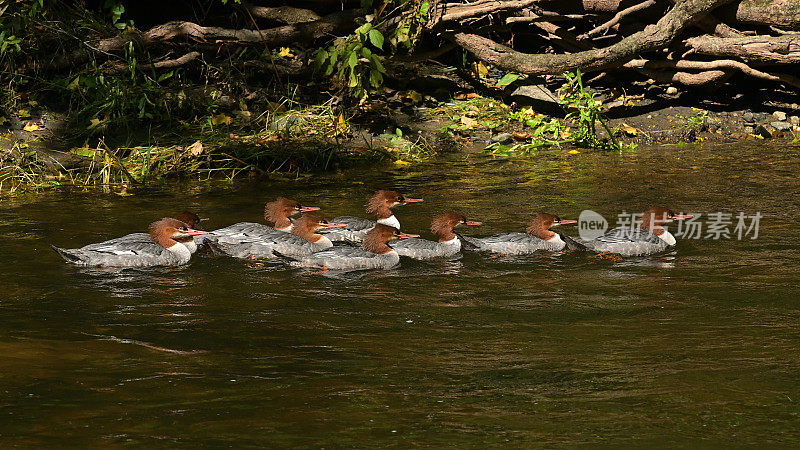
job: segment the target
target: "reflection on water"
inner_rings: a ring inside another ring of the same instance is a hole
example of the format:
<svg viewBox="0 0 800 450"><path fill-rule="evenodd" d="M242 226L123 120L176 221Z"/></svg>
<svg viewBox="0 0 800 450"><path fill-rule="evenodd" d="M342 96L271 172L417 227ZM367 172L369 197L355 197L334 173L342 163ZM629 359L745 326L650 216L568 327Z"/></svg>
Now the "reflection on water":
<svg viewBox="0 0 800 450"><path fill-rule="evenodd" d="M9 199L0 210L4 262L0 268L0 349L2 404L0 439L4 446L137 445L180 446L196 444L239 446L288 446L321 447L396 445L409 446L630 444L636 445L796 443L800 437L799 332L800 239L797 232L800 149L733 146L640 148L636 153L567 155L545 151L533 160L497 160L457 154L410 170L394 168L316 176L297 182L275 181L208 184L177 183L154 187L130 197L75 192L48 193L36 199ZM431 215L455 207L485 225L464 231L478 236L522 229L535 212L548 211L570 219L589 207L613 222L622 210L637 212L656 202L682 211L762 213L758 240L681 240L673 253L613 262L578 253L508 257L466 254L451 261L403 261L397 269L376 272L320 273L276 264L200 256L182 268L103 270L65 266L48 245L72 247L143 229L152 220L188 207L212 218L211 227L259 219L264 201L280 194L322 207L325 215L361 214L366 196L381 186L395 188L426 202L396 209L405 231L427 233Z"/></svg>

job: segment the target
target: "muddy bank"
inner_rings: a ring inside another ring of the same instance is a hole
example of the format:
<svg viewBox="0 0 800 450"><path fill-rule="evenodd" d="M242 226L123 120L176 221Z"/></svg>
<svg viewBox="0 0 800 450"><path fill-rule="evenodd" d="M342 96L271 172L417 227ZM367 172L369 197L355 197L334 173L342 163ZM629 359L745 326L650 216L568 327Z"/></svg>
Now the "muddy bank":
<svg viewBox="0 0 800 450"><path fill-rule="evenodd" d="M453 82L453 78L423 77L385 89L371 100L350 108L320 107L262 110L237 101L209 119L210 127L184 126L180 130L150 129L146 143L130 144L112 134L97 133L81 142L68 138L73 124L67 115L41 109L35 102L4 117L0 134L0 180L6 187L13 184L34 186L134 184L165 176L224 177L249 176L268 177L272 174L335 170L354 164L387 162L406 166L444 152L497 152L523 156L540 147L562 148L565 152L601 151L575 145L574 136L579 127L558 94L558 84L515 85L493 90L473 89L470 84ZM616 87L586 88L602 106L600 110L615 138L624 146L705 141L719 142L772 139L795 140L800 136L800 108L791 93L776 93L771 99L757 101L747 97L716 101L712 95L702 99L673 87L641 83L624 90ZM595 131L601 142L610 138L599 124ZM732 94L720 93L719 99Z"/></svg>

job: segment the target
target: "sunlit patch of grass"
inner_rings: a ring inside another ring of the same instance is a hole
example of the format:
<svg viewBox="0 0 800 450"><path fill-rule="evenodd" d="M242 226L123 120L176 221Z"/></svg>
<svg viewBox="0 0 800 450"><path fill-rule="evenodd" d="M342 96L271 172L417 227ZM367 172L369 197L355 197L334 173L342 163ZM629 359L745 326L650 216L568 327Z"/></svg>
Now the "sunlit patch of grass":
<svg viewBox="0 0 800 450"><path fill-rule="evenodd" d="M683 126L689 129L692 129L698 131L703 131L708 128L708 124L709 112L705 110L700 110L693 108L698 111L696 114L688 116L678 115L677 118L681 120Z"/></svg>
<svg viewBox="0 0 800 450"><path fill-rule="evenodd" d="M430 113L436 115L442 114L448 116L453 123L446 128L451 131L466 131L477 128L493 129L500 128L507 124L511 119L511 115L514 111L511 107L499 101L482 97L475 97L467 100L441 104L440 106L430 109Z"/></svg>
<svg viewBox="0 0 800 450"><path fill-rule="evenodd" d="M388 148L357 147L352 145L354 134L346 117L324 106L282 112L268 118L262 130L255 133L236 133L237 129L229 123L203 127L187 125L184 130L186 134L182 143L141 146L120 146L112 149L101 139L93 146L86 145L70 149L71 153L83 159L85 163L74 169L47 167L39 162L37 152L17 146L14 151L0 153L0 194L68 186L83 188L124 189L129 186L170 177L191 177L199 179L232 179L245 175L286 174L296 176L309 172L330 170L349 165L390 160L410 163L426 159L436 153L424 142L410 142L401 137Z"/></svg>

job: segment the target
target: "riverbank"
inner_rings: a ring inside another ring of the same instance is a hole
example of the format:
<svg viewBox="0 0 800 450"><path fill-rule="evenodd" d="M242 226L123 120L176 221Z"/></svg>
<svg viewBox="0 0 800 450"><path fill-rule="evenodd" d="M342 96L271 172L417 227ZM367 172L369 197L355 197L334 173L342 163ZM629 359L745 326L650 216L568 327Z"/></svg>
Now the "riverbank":
<svg viewBox="0 0 800 450"><path fill-rule="evenodd" d="M548 86L516 86L503 100L468 91L457 92L453 98L436 98L436 90L395 89L385 88L380 96L351 109L283 103L266 103L272 108L250 111L246 101L229 101L232 106L197 120L152 127L144 134L114 135L110 126L108 138L102 131L103 123L89 123L102 129L80 142L71 137L69 116L41 108L33 100L6 117L0 132L0 190L3 194L60 187L99 187L108 191L172 177L189 177L195 179L231 179L244 176L263 178L335 170L362 164L391 164L409 166L445 152L460 152L528 156L547 148L573 155L598 150L579 145L574 140L579 124L564 115L568 110ZM622 149L649 145L775 139L797 141L800 131L800 106L779 97L759 104L745 101L721 103L691 97L691 92L680 92L674 87L644 85L625 91L614 88L586 89L600 103L599 111ZM609 141L608 133L598 124L595 131L599 145Z"/></svg>

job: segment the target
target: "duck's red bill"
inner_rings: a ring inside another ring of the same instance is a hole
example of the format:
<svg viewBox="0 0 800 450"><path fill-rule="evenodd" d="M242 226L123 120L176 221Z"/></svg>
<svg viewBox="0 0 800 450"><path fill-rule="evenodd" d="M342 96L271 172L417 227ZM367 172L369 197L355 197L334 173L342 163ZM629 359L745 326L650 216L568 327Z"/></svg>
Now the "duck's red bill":
<svg viewBox="0 0 800 450"><path fill-rule="evenodd" d="M192 229L187 229L187 234L191 236L209 234L209 232L205 231L198 230Z"/></svg>
<svg viewBox="0 0 800 450"><path fill-rule="evenodd" d="M347 224L333 223L330 222L324 225L327 228L340 228L349 226Z"/></svg>
<svg viewBox="0 0 800 450"><path fill-rule="evenodd" d="M466 221L465 224L468 225L476 226L477 225L482 225L482 222L478 221Z"/></svg>
<svg viewBox="0 0 800 450"><path fill-rule="evenodd" d="M300 208L300 212L304 213L309 212L320 210L320 208L318 207L310 207L304 206Z"/></svg>
<svg viewBox="0 0 800 450"><path fill-rule="evenodd" d="M400 233L398 236L399 239L403 239L416 238L420 237L420 235L412 234Z"/></svg>
<svg viewBox="0 0 800 450"><path fill-rule="evenodd" d="M412 203L416 203L423 202L423 199L417 199L409 198L405 198L403 202L405 204Z"/></svg>
<svg viewBox="0 0 800 450"><path fill-rule="evenodd" d="M200 217L199 222L202 222L210 220L210 218L201 218Z"/></svg>
<svg viewBox="0 0 800 450"><path fill-rule="evenodd" d="M686 220L690 219L694 217L693 215L674 215L674 220Z"/></svg>
<svg viewBox="0 0 800 450"><path fill-rule="evenodd" d="M578 222L575 220L570 220L562 219L559 224L562 225L576 224Z"/></svg>

